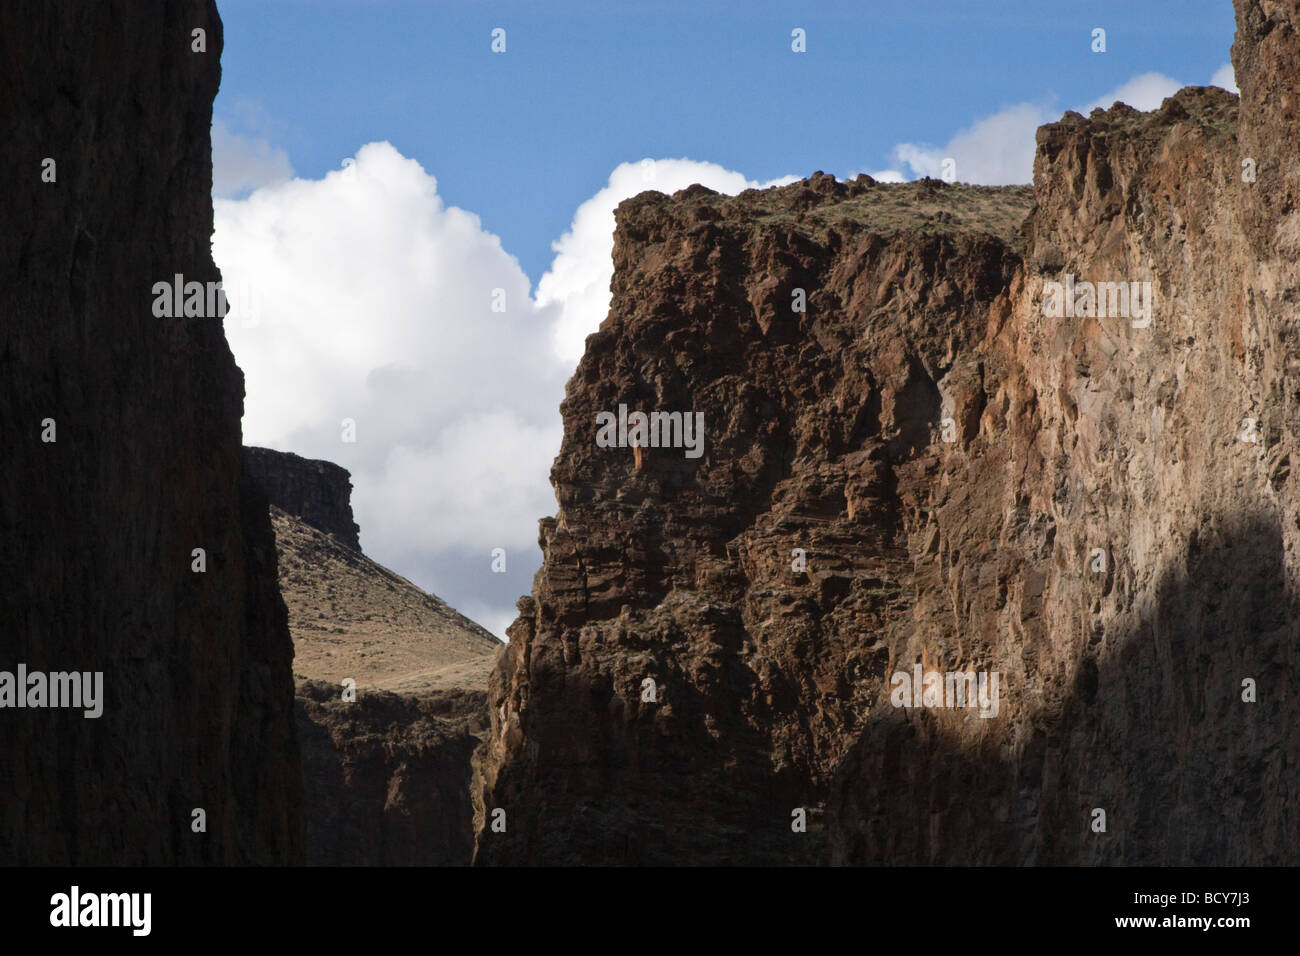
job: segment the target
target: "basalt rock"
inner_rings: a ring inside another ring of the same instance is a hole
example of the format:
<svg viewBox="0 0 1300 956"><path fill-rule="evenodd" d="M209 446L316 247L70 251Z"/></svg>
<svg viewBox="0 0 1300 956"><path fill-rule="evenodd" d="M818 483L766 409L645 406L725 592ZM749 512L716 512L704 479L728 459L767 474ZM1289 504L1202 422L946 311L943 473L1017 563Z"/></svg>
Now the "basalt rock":
<svg viewBox="0 0 1300 956"><path fill-rule="evenodd" d="M7 864L296 864L304 858L301 772L293 725L292 653L265 499L243 471L240 436L243 384L217 316L161 319L152 314L153 286L178 274L201 284L220 280L209 250L212 227L211 108L219 83L223 25L207 0L50 0L0 5L0 114L7 118L0 144L0 219L0 669L103 672L103 713L95 720L68 709L0 709L4 799L0 800L0 862ZM194 52L194 30L204 30L206 52Z"/></svg>
<svg viewBox="0 0 1300 956"><path fill-rule="evenodd" d="M363 688L352 702L343 700L337 684L301 679L297 683L297 726L302 748L307 810L307 861L309 865L469 865L473 848L472 760L487 720L483 688L447 688L402 694Z"/></svg>
<svg viewBox="0 0 1300 956"><path fill-rule="evenodd" d="M564 441L551 473L559 511L540 525L544 561L490 682L491 730L483 751L476 859L481 863L1295 864L1300 848L1296 601L1298 520L1293 474L1300 388L1297 114L1300 15L1295 4L1240 0L1233 56L1242 95L1189 87L1149 114L1121 105L1040 129L1032 189L810 180L728 199L696 186L670 197L647 192L618 207L612 306L567 388ZM597 415L627 410L704 412L704 454L692 459L660 434L638 448L597 444ZM901 696L914 671L998 676L991 707L945 706ZM1058 313L1048 301L1076 281L1151 292L1149 315L1110 286Z"/></svg>
<svg viewBox="0 0 1300 956"><path fill-rule="evenodd" d="M274 505L270 506L281 592L288 608L297 690L295 714L304 771L307 865L466 865L471 861L473 844L472 759L487 723L486 679L501 642L480 626L333 535ZM335 514L351 516L345 471L328 462L310 462L306 475L344 476L332 485L343 495L332 504ZM259 479L275 481L282 464L301 474L303 458L263 450ZM305 503L322 496L309 494L293 499Z"/></svg>
<svg viewBox="0 0 1300 956"><path fill-rule="evenodd" d="M352 488L349 471L330 461L307 459L292 453L257 447L246 447L244 451L249 471L266 494L271 505L299 518L312 527L332 535L343 544L355 551L360 551L359 529L354 520L350 500Z"/></svg>

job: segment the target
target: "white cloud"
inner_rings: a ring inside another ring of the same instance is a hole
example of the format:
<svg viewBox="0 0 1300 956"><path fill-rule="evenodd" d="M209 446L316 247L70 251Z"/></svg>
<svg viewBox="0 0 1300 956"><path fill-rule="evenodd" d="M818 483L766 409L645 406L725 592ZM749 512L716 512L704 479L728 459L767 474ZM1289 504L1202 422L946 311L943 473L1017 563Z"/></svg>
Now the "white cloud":
<svg viewBox="0 0 1300 956"><path fill-rule="evenodd" d="M572 365L583 353L586 336L596 331L608 313L613 266L611 257L615 224L614 211L620 201L650 189L670 194L696 183L722 193L733 195L748 188L764 188L796 181L799 177L789 176L761 184L717 165L684 159L645 160L638 163L621 163L610 175L608 184L578 208L568 231L552 245L556 259L537 285L537 302L541 307L555 306L560 310L552 342L554 354Z"/></svg>
<svg viewBox="0 0 1300 956"><path fill-rule="evenodd" d="M1031 182L1035 135L1038 127L1049 120L1048 111L1042 107L1023 102L982 119L954 135L943 149L908 143L898 144L893 151L893 161L899 167L907 167L914 178L925 176L940 178L944 159L951 157L955 162L955 173L957 181L996 185Z"/></svg>
<svg viewBox="0 0 1300 956"><path fill-rule="evenodd" d="M400 444L393 446L378 470L367 471L355 480L359 523L366 538L381 543L385 554L397 565L417 564L432 540L443 550L488 555L495 546L505 548L508 554L536 547L538 518L555 510L545 476L559 448L562 435L557 396L551 393L552 421L530 423L512 407L472 414L463 419L446 421L428 445Z"/></svg>
<svg viewBox="0 0 1300 956"><path fill-rule="evenodd" d="M1122 102L1138 110L1147 111L1158 109L1165 98L1171 96L1184 86L1174 79L1159 73L1149 72L1135 77L1109 93L1097 98L1077 111L1086 116L1095 108L1108 109L1116 102Z"/></svg>
<svg viewBox="0 0 1300 956"><path fill-rule="evenodd" d="M216 199L213 252L234 302L225 330L246 381L244 441L338 462L353 473L354 508L366 552L503 636L538 564L537 519L556 511L548 474L563 435L558 403L586 337L608 313L614 205L648 188L671 192L697 182L730 194L757 184L714 164L670 159L618 166L603 189L578 209L533 302L527 277L475 214L443 204L434 177L387 143L372 143L359 150L352 165L317 180L294 179L257 189L243 200ZM505 548L508 574L491 572L492 549ZM341 421L356 422L356 443L342 441ZM505 312L493 311L496 295L504 295Z"/></svg>
<svg viewBox="0 0 1300 956"><path fill-rule="evenodd" d="M443 204L434 178L387 143L372 143L358 151L354 165L316 180L297 179L257 190L244 200L215 200L213 252L235 301L225 329L246 380L244 441L338 462L353 472L355 509L366 553L454 604L469 594L481 595L483 604L509 609L537 566L536 519L556 510L547 476L562 435L558 410L568 369L550 358L550 312L537 310L529 298L529 279L475 215ZM502 546L513 559L510 576L491 573L489 554ZM258 324L247 328L239 305L252 289ZM342 441L341 421L348 417L356 422L356 443Z"/></svg>
<svg viewBox="0 0 1300 956"><path fill-rule="evenodd" d="M978 121L957 133L941 148L926 144L902 143L895 146L891 154L892 168L869 174L881 182L899 182L924 176L941 177L943 159L950 157L955 160L957 181L993 185L1031 183L1037 127L1059 119L1060 111L1050 106L1026 102L1013 105ZM1095 108L1109 109L1117 100L1142 111L1156 110L1165 99L1183 86L1178 81L1159 73L1151 72L1136 76L1121 86L1077 109L1085 116ZM1232 71L1228 64L1215 73L1214 83L1219 86L1225 70Z"/></svg>
<svg viewBox="0 0 1300 956"><path fill-rule="evenodd" d="M217 119L212 124L213 195L222 198L232 198L261 187L285 181L292 177L293 171L286 153L281 149L272 147L267 140L233 133L224 121Z"/></svg>
<svg viewBox="0 0 1300 956"><path fill-rule="evenodd" d="M886 169L888 170L873 171L866 173L873 179L878 182L890 184L896 184L906 182L907 178L900 172L894 169ZM856 172L845 177L847 179L855 178Z"/></svg>
<svg viewBox="0 0 1300 956"><path fill-rule="evenodd" d="M474 600L470 600L454 608L459 612L482 626L490 632L506 640L506 630L514 621L518 615L516 610L512 606L508 609L503 606L489 605Z"/></svg>
<svg viewBox="0 0 1300 956"><path fill-rule="evenodd" d="M1219 67L1212 76L1210 81L1210 85L1217 86L1233 93L1240 93L1235 80L1235 72L1232 63L1228 62Z"/></svg>

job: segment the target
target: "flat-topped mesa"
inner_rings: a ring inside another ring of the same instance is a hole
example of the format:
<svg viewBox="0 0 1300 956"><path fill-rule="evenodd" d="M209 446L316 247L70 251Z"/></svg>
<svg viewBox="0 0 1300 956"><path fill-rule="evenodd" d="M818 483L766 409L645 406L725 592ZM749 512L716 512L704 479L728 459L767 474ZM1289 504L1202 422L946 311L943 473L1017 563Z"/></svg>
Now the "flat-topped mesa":
<svg viewBox="0 0 1300 956"><path fill-rule="evenodd" d="M359 528L354 519L350 500L352 488L349 471L329 461L304 458L292 453L245 445L244 453L248 471L263 489L271 505L336 538L339 542L356 551L360 551Z"/></svg>

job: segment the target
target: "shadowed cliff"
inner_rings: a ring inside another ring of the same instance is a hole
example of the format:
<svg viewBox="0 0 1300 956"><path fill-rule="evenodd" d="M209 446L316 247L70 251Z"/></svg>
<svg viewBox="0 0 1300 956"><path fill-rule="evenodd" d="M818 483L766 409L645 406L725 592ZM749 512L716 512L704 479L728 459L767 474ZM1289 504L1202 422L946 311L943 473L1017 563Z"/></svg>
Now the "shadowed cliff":
<svg viewBox="0 0 1300 956"><path fill-rule="evenodd" d="M473 848L472 759L486 723L486 678L502 642L440 600L359 552L351 508L349 472L335 464L267 449L247 449L258 482L270 495L281 592L287 605L295 653L295 716L304 765L307 865L467 865Z"/></svg>
<svg viewBox="0 0 1300 956"><path fill-rule="evenodd" d="M240 432L243 386L217 315L161 318L155 314L155 282L220 280L211 256L211 106L219 84L223 29L213 3L202 0L111 0L91 4L54 0L0 6L0 114L8 119L0 145L0 178L5 184L0 235L0 441L0 670L103 672L103 713L95 720L68 709L0 709L6 796L0 803L0 863L13 864L300 863L303 859L302 783L292 719L292 653L265 499L242 472ZM203 30L206 50L194 52L194 30Z"/></svg>

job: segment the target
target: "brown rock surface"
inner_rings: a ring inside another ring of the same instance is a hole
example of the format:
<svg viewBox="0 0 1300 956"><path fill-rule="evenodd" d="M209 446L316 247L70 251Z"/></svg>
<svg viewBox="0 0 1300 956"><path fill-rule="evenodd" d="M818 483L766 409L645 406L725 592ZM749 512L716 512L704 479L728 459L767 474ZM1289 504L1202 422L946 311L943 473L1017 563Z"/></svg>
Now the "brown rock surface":
<svg viewBox="0 0 1300 956"><path fill-rule="evenodd" d="M220 318L156 318L152 285L181 272L189 282L220 279L211 257L211 105L219 83L223 25L207 0L50 1L0 5L0 114L7 118L0 142L0 218L0 644L0 670L102 671L105 702L98 720L67 710L0 709L4 798L0 802L0 864L95 864L294 863L303 860L302 782L292 720L291 644L276 584L273 543L264 498L241 472L242 378L227 347ZM207 52L191 53L191 30L206 29ZM206 811L206 833L191 831L193 808ZM190 570L194 548L206 550L206 572ZM55 182L42 182L44 159L55 159ZM45 418L55 421L55 442L42 442Z"/></svg>
<svg viewBox="0 0 1300 956"><path fill-rule="evenodd" d="M409 694L362 690L353 703L343 701L337 684L298 679L297 718L307 799L307 861L309 865L468 865L473 850L472 760L486 722L485 694L481 684L478 688L445 688Z"/></svg>
<svg viewBox="0 0 1300 956"><path fill-rule="evenodd" d="M1233 55L1243 96L1190 87L1147 115L1121 106L1040 129L1033 193L925 183L889 186L816 177L788 187L724 198L701 188L635 197L618 207L612 308L567 388L564 441L551 474L560 510L540 525L545 561L492 677L477 848L478 862L688 863L1245 864L1298 862L1295 603L1297 514L1289 460L1295 453L1300 346L1295 339L1300 170L1294 158L1300 21L1295 4L1242 0ZM704 412L705 452L692 460L679 448L598 448L595 417L623 403L631 410ZM999 712L893 707L890 677L914 667L999 673ZM1157 299L1149 328L1121 316L1044 316L1045 281L1151 281ZM507 811L505 834L483 825L493 808ZM808 832L791 832L794 809L808 810ZM807 314L791 311L793 289L806 290ZM1258 181L1242 181L1244 157L1258 161ZM1256 420L1258 441L1243 441L1243 418ZM1244 680L1256 681L1258 702L1243 702ZM806 550L807 571L793 570L793 549ZM644 679L656 681L656 701L643 700Z"/></svg>
<svg viewBox="0 0 1300 956"><path fill-rule="evenodd" d="M471 760L487 722L485 685L501 641L438 599L297 515L271 506L279 575L294 643L297 680L296 722L302 755L307 828L306 847L308 865L464 865L470 862L473 846ZM282 466L301 478L303 459L272 452L262 455L259 481L284 484L276 470ZM332 485L343 489L343 500L333 499L333 513L351 515L346 471L328 462L310 462L309 475L333 476ZM355 680L355 700L344 700L343 679ZM309 504L324 497L311 491L298 499Z"/></svg>
<svg viewBox="0 0 1300 956"><path fill-rule="evenodd" d="M350 501L352 489L349 472L337 464L327 461L304 458L295 454L246 445L244 452L249 472L265 493L272 506L297 517L311 527L332 535L351 550L360 551L359 529L354 520Z"/></svg>

